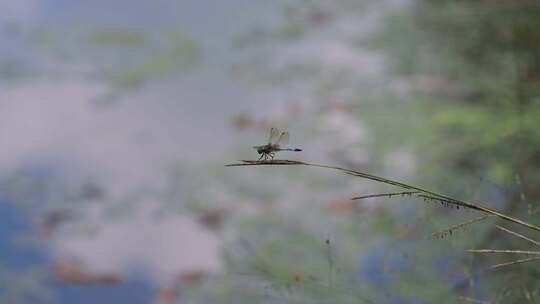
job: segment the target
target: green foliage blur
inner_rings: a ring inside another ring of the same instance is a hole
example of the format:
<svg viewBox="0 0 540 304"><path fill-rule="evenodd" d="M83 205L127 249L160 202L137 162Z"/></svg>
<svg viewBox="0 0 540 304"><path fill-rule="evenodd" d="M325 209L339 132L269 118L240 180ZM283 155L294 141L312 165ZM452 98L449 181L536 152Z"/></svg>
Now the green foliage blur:
<svg viewBox="0 0 540 304"><path fill-rule="evenodd" d="M421 165L423 180L442 187L461 198L470 199L471 192L463 191L472 185L477 187L475 199L486 205L521 218L534 224L540 224L538 214L540 190L540 106L540 5L532 1L447 1L426 0L415 2L409 12L398 11L386 16L386 27L371 42L375 48L385 50L389 55L394 73L411 80L413 93L408 97L423 105L423 128L430 131L421 132L418 153L424 160ZM487 275L486 279L501 287L495 298L514 303L534 303L538 301L536 284L539 273L536 263L521 267L517 265L498 274ZM526 243L513 240L492 229L476 244L477 248L528 248ZM522 231L535 239L540 236ZM508 260L510 256L502 256L498 261ZM495 195L486 192L490 187ZM530 294L519 290L533 290Z"/></svg>
<svg viewBox="0 0 540 304"><path fill-rule="evenodd" d="M473 1L448 2L444 1L421 1L414 5L412 15L404 16L400 13L387 17L389 26L382 38L398 73L411 77L423 78L424 82L417 80L417 96L441 105L429 118L430 126L436 128L436 134L442 139L436 148L440 153L436 161L446 163L456 170L469 170L513 189L509 194L510 201L518 199L521 192L530 197L538 197L539 168L540 146L540 48L539 43L540 7L532 2L513 2L505 1L489 4ZM521 181L516 186L516 176ZM405 34L397 29L405 29ZM535 200L528 202L536 205Z"/></svg>

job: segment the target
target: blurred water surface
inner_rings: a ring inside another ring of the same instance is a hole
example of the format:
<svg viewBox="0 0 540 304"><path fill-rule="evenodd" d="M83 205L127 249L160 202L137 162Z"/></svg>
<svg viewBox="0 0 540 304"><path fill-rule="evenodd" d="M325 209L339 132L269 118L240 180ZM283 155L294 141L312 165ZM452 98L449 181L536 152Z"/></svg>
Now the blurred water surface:
<svg viewBox="0 0 540 304"><path fill-rule="evenodd" d="M55 303L183 303L325 302L332 303L424 303L455 300L464 295L486 300L492 291L489 280L471 283L469 275L477 269L471 257L463 254L486 234L484 227L468 232L458 240L438 241L428 238L431 232L476 215L420 204L412 198L371 199L354 206L348 198L358 195L393 190L334 172L310 168L225 168L223 164L258 157L252 146L266 143L270 126L289 130L292 145L305 151L292 154L280 153L278 157L333 164L419 182L474 199L489 200L491 207L504 208L508 194L497 177L510 175L500 163L492 164L488 173L466 174L438 157L463 155L473 163L465 168L478 168L484 163L467 154L459 142L441 153L447 141L437 127L478 112L465 122L473 126L484 111L458 113L433 92L464 102L468 98L434 71L445 70L435 62L418 60L420 72L410 67L415 47L424 47L412 20L422 1L254 1L126 1L0 0L0 212L1 298L10 303L50 302ZM395 70L397 60L411 75ZM406 43L393 47L402 38Z"/></svg>

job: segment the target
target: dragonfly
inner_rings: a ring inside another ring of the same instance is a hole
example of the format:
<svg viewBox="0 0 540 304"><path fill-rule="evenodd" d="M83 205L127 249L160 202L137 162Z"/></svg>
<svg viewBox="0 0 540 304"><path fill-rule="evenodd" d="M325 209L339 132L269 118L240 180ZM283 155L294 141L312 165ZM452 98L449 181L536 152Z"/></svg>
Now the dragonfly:
<svg viewBox="0 0 540 304"><path fill-rule="evenodd" d="M265 161L269 159L273 160L276 152L281 151L291 151L298 152L303 150L296 148L282 148L281 149L282 145L287 145L289 141L289 137L290 137L288 132L281 132L275 128L271 128L269 138L267 144L253 147L260 155L259 161L264 159Z"/></svg>

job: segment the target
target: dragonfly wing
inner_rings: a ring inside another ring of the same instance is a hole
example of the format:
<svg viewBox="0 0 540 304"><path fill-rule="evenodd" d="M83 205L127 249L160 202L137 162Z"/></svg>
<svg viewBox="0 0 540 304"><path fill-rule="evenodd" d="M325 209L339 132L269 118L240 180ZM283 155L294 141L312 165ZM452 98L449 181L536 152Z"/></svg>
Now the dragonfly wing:
<svg viewBox="0 0 540 304"><path fill-rule="evenodd" d="M289 139L290 137L288 132L282 132L277 141L276 144L279 144L281 146L285 146L289 143Z"/></svg>
<svg viewBox="0 0 540 304"><path fill-rule="evenodd" d="M273 144L277 142L275 141L278 140L279 132L279 130L275 128L271 128L268 142L269 144Z"/></svg>

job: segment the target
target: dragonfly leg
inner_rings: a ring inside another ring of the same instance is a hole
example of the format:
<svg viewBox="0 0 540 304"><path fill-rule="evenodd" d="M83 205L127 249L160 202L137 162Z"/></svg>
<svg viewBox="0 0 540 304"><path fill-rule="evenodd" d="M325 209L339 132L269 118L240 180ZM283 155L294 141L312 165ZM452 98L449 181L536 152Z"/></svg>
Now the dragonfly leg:
<svg viewBox="0 0 540 304"><path fill-rule="evenodd" d="M271 152L273 153L271 153L268 155L272 158L270 159L273 160L275 156L275 153Z"/></svg>
<svg viewBox="0 0 540 304"><path fill-rule="evenodd" d="M264 156L264 154L261 154L261 155L258 159L257 161L261 161Z"/></svg>

